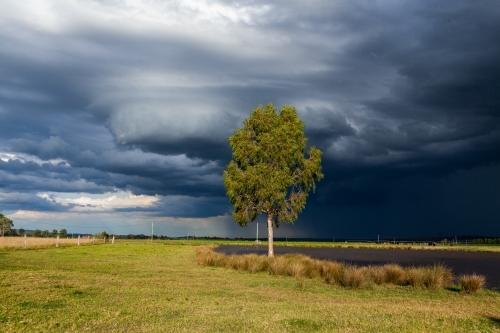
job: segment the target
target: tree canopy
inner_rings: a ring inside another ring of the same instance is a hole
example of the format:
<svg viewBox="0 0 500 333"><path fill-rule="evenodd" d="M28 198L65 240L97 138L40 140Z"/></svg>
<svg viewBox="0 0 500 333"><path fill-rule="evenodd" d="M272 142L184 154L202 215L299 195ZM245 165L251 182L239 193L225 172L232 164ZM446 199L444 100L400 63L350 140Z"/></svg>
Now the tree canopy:
<svg viewBox="0 0 500 333"><path fill-rule="evenodd" d="M284 106L279 113L273 104L269 104L265 107L259 105L244 122L243 127L236 130L233 135L227 138L232 149L232 159L223 175L225 188L231 203L234 207L233 216L237 223L244 226L255 220L258 215L262 213L266 215L268 220L269 256L273 256L272 235L272 226L279 227L281 222L292 223L298 218L298 214L304 209L309 192L315 189L315 182L323 178L321 170L321 161L322 151L312 146L308 152L308 158L304 157L307 140L304 135L304 124L299 118L294 106Z"/></svg>
<svg viewBox="0 0 500 333"><path fill-rule="evenodd" d="M3 236L11 230L14 225L12 220L11 220L2 214L0 212L0 236Z"/></svg>

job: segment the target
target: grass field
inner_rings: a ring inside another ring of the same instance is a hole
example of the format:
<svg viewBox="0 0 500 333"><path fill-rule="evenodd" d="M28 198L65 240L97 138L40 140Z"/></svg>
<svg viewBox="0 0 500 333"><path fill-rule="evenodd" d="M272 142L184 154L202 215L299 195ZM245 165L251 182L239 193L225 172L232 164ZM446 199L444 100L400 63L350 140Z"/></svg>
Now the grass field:
<svg viewBox="0 0 500 333"><path fill-rule="evenodd" d="M0 332L103 332L294 332L500 332L500 293L485 290L476 295L465 295L452 289L430 292L407 287L389 286L376 286L367 289L353 290L324 284L320 279L306 279L300 283L293 277L271 276L265 273L252 274L247 272L198 265L195 260L195 247L177 242L171 243L121 240L111 244L24 250L0 249Z"/></svg>
<svg viewBox="0 0 500 333"><path fill-rule="evenodd" d="M49 238L27 237L26 240L26 248L41 248L56 247L56 242L58 242L58 246L69 246L78 245L78 238L61 238L58 240L55 238ZM25 237L0 237L0 249L24 249L24 245ZM85 237L80 239L80 244L83 245L96 244L103 243L103 239L99 239L89 238Z"/></svg>

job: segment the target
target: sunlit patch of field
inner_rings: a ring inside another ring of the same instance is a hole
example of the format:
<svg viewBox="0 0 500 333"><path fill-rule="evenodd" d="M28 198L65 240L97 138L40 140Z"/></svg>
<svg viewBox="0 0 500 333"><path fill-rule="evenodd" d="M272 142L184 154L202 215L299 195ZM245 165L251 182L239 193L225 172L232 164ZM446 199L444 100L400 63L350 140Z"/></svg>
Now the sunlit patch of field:
<svg viewBox="0 0 500 333"><path fill-rule="evenodd" d="M274 241L274 246L297 247L333 248L386 249L411 250L466 251L475 252L500 252L500 245L480 245L470 244L446 245L438 243L434 246L430 246L425 243L406 244L353 242L316 242L310 241L306 242L296 241ZM255 241L243 240L215 240L193 239L186 240L181 239L177 240L169 240L164 242L174 245L206 245L210 244L225 245L234 245L253 246L257 245ZM258 246L267 247L267 242L264 240L258 243Z"/></svg>
<svg viewBox="0 0 500 333"><path fill-rule="evenodd" d="M78 245L78 238L60 238L58 241L57 238L49 238L27 237L26 238L22 237L0 237L0 249L24 249L26 240L26 248L39 248L56 247L56 242L58 246L65 246ZM80 245L84 245L93 244L103 243L103 239L97 239L84 237L79 240Z"/></svg>
<svg viewBox="0 0 500 333"><path fill-rule="evenodd" d="M24 251L0 249L0 332L67 332L71 331L94 332L368 332L500 332L500 293L484 289L473 295L461 292L458 287L431 291L405 286L374 286L357 290L328 284L319 278L306 279L299 283L296 277L272 275L266 272L254 273L218 267L199 265L195 259L195 247L186 242L169 245L161 241L154 242L122 240L97 246L54 247Z"/></svg>

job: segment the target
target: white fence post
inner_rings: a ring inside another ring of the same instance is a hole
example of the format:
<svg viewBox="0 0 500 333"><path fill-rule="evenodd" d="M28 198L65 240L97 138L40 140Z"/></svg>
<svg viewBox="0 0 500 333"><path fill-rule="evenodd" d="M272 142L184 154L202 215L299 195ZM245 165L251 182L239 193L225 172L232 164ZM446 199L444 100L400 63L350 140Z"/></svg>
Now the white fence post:
<svg viewBox="0 0 500 333"><path fill-rule="evenodd" d="M112 244L114 244L115 238L114 234L113 236L112 240Z"/></svg>
<svg viewBox="0 0 500 333"><path fill-rule="evenodd" d="M27 245L27 236L25 233L24 238L24 249L26 249Z"/></svg>
<svg viewBox="0 0 500 333"><path fill-rule="evenodd" d="M80 246L80 235L78 235L78 246Z"/></svg>
<svg viewBox="0 0 500 333"><path fill-rule="evenodd" d="M56 247L59 247L59 234L56 239Z"/></svg>

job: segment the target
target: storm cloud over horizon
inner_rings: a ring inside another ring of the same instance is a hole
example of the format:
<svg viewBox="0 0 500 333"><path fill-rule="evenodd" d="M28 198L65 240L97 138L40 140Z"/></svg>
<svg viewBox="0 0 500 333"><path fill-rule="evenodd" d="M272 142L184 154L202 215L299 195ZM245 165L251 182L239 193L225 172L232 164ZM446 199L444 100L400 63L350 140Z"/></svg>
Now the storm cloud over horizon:
<svg viewBox="0 0 500 333"><path fill-rule="evenodd" d="M275 235L293 237L411 237L449 235L500 235L500 4L496 1L281 1L70 1L42 0L30 3L7 0L0 3L0 211L13 219L16 228L48 229L65 227L76 232L149 233L151 220L157 221L159 235L254 236L254 227L240 228L231 219L232 208L223 189L222 172L232 156L227 139L258 104L295 105L304 124L309 143L322 149L324 177L294 226L280 226Z"/></svg>

